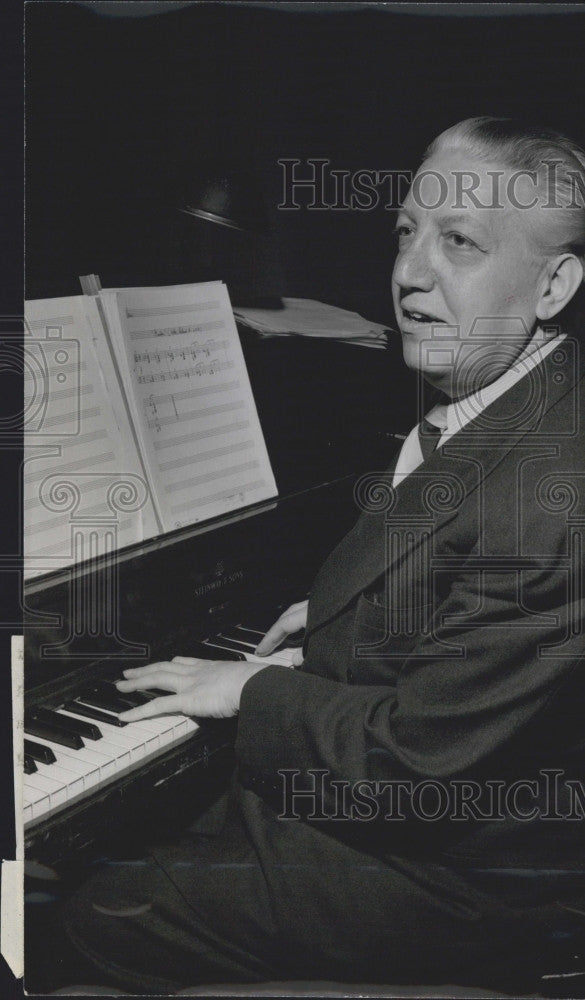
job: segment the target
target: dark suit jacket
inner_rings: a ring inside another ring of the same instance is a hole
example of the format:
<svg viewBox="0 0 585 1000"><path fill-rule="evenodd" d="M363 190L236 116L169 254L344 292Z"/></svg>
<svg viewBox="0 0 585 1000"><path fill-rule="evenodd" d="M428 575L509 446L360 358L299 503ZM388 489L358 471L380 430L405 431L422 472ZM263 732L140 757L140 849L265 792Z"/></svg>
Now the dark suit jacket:
<svg viewBox="0 0 585 1000"><path fill-rule="evenodd" d="M585 496L583 385L577 342L568 340L391 491L391 472L360 481L355 494L362 511L355 526L323 565L311 593L304 664L295 671L271 665L253 677L243 690L236 750L252 838L257 817L251 804L257 800L281 812L284 782L279 769L299 769L298 782L313 786L310 769L325 769L328 778L318 788L323 813L331 818L340 807L333 780L430 782L421 807L433 815L441 810L439 781L450 795L448 814L425 822L407 798L404 819L366 821L313 820L314 828L369 854L424 857L451 864L560 867L585 863L584 821L575 814L578 788L565 782L582 777L585 754L584 572ZM483 792L470 808L461 807L462 781ZM552 773L544 780L541 771L558 770L556 799L551 804ZM378 606L364 595L370 588L386 595ZM519 780L537 781L537 785L513 786ZM499 801L489 781L500 783ZM536 808L541 815L523 818Z"/></svg>

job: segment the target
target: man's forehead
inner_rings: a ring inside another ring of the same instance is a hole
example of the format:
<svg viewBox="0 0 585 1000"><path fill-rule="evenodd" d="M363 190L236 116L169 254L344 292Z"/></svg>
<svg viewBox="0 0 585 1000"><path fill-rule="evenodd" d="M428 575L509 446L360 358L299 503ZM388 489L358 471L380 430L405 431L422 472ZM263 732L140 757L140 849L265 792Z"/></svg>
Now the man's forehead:
<svg viewBox="0 0 585 1000"><path fill-rule="evenodd" d="M492 232L508 226L511 220L517 221L519 211L532 203L537 192L537 179L524 171L517 171L497 162L483 161L461 150L447 150L426 160L415 176L403 204L403 210L411 215L430 214L440 224L472 224Z"/></svg>
<svg viewBox="0 0 585 1000"><path fill-rule="evenodd" d="M403 204L402 213L411 219L418 225L429 224L441 231L452 228L458 229L478 239L489 240L491 244L498 242L508 233L518 228L517 221L513 216L511 208L495 211L470 205L453 209L453 204L447 200L442 204L428 208L409 192Z"/></svg>
<svg viewBox="0 0 585 1000"><path fill-rule="evenodd" d="M409 192L403 203L401 211L416 219L423 215L428 215L439 225L443 226L472 225L476 228L483 229L487 232L493 232L497 224L501 223L502 209L498 214L498 219L494 218L494 214L483 208L477 208L473 205L455 206L447 200L438 204L433 203L429 204L418 197Z"/></svg>

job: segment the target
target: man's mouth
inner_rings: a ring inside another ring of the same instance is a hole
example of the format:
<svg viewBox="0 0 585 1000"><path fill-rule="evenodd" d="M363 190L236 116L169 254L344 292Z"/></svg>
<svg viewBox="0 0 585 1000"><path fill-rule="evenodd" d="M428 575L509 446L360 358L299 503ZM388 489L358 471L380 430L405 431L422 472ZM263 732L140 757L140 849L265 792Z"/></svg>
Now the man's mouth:
<svg viewBox="0 0 585 1000"><path fill-rule="evenodd" d="M428 313L417 310L409 310L403 307L402 308L403 315L406 320L419 323L434 323L436 324L444 322L440 318Z"/></svg>

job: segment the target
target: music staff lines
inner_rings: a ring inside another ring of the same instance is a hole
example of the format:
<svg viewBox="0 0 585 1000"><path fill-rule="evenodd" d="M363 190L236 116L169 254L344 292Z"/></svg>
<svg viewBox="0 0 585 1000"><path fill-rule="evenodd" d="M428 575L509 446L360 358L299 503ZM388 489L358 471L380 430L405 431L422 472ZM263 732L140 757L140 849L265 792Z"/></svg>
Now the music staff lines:
<svg viewBox="0 0 585 1000"><path fill-rule="evenodd" d="M59 464L58 470L59 474L63 474L86 470L87 468L87 456L83 456L85 458L65 463ZM46 468L40 470L35 469L35 472L24 476L24 482L26 486L44 480L50 474L54 473L54 467L50 471ZM100 464L105 461L115 458L115 454L112 450L96 456L92 456L92 464ZM43 456L38 456L41 460Z"/></svg>
<svg viewBox="0 0 585 1000"><path fill-rule="evenodd" d="M205 430L175 437L169 440L154 441L154 449L158 451L166 448L180 446L184 444L192 444L192 442L202 439L234 432L248 428L250 425L250 420L244 420L212 427Z"/></svg>
<svg viewBox="0 0 585 1000"><path fill-rule="evenodd" d="M43 432L46 432L48 428L54 428L60 425L70 425L72 418L71 413L57 414L53 416L43 418L42 425ZM79 418L81 424L85 418L87 420L101 415L101 410L99 406L94 406L80 411ZM69 435L74 439L76 435ZM27 436L25 431L25 441Z"/></svg>
<svg viewBox="0 0 585 1000"><path fill-rule="evenodd" d="M43 359L46 363L44 376L48 375L49 378L54 377L55 373L60 374L73 374L84 373L88 370L86 362L80 361L81 362L74 361L68 364L60 364L53 358L47 359ZM38 371L34 370L25 363L23 374L25 384L29 381L38 382L39 378Z"/></svg>
<svg viewBox="0 0 585 1000"><path fill-rule="evenodd" d="M204 334L223 329L224 325L223 320L216 320L196 325L184 325L180 324L166 327L158 327L146 330L135 330L130 332L130 341L133 342L147 340L154 338L160 338L191 335ZM224 346L227 346L228 341L223 341Z"/></svg>
<svg viewBox="0 0 585 1000"><path fill-rule="evenodd" d="M246 405L242 399L238 401L186 411L183 413L176 413L167 417L155 416L148 419L147 423L149 427L159 429L165 426L180 422L193 420L216 415L220 413L225 413L242 408Z"/></svg>
<svg viewBox="0 0 585 1000"><path fill-rule="evenodd" d="M163 382L176 380L182 378L200 377L207 374L214 375L222 371L232 369L236 366L233 361L226 361L215 360L207 362L199 362L193 366L180 369L170 370L167 372L159 372L154 374L138 375L136 380L140 384L148 384L161 381Z"/></svg>
<svg viewBox="0 0 585 1000"><path fill-rule="evenodd" d="M213 449L193 455L186 459L184 457L175 459L161 464L159 467L161 471L168 471L178 468L182 468L189 465L202 463L208 461L221 457L243 451L247 451L254 447L254 441L249 439L219 448Z"/></svg>
<svg viewBox="0 0 585 1000"><path fill-rule="evenodd" d="M239 497L243 503L245 498L245 494L263 488L266 484L265 479L258 479L248 483L241 485L239 489L227 488L221 491L198 498L197 503L198 508L223 500ZM188 511L192 511L193 503L191 501L172 506L170 511L174 514L179 514Z"/></svg>
<svg viewBox="0 0 585 1000"><path fill-rule="evenodd" d="M76 385L70 388L60 389L55 389L52 385L48 388L43 386L43 394L48 400L50 392L50 400L53 407L56 402L80 397L90 395L94 393L94 388L92 384L86 384L84 385Z"/></svg>
<svg viewBox="0 0 585 1000"><path fill-rule="evenodd" d="M189 389L179 392L166 393L162 395L149 394L146 400L147 407L163 405L174 399L175 403L187 399L194 399L221 392L239 389L239 383L236 379L232 381L214 385L201 387L194 389Z"/></svg>
<svg viewBox="0 0 585 1000"><path fill-rule="evenodd" d="M79 488L82 497L84 497L93 490L103 490L104 486L103 479L97 477L94 479L85 479ZM39 493L37 497L32 497L23 504L22 510L33 510L39 507L46 507L43 498L43 494ZM98 461L93 460L93 464L98 465L103 465L107 462L115 461L116 457L114 453L110 452L109 454L100 455ZM42 529L42 524L27 525L26 531L29 535ZM95 508L95 514L103 515L107 510L106 503L100 506ZM91 517L94 513L93 509L84 510L83 517ZM66 512L68 519L70 512Z"/></svg>
<svg viewBox="0 0 585 1000"><path fill-rule="evenodd" d="M91 432L81 433L77 435L71 435L67 443L68 448L72 449L99 441L107 440L108 434L104 428L100 428ZM39 459L46 457L39 455ZM29 482L28 481L25 477L25 482ZM87 463L87 455L85 460Z"/></svg>
<svg viewBox="0 0 585 1000"><path fill-rule="evenodd" d="M73 315L66 315L47 319L45 318L38 320L27 320L26 326L31 330L46 330L52 327L63 327L72 326L76 323ZM59 345L59 338L47 338L51 342ZM24 341L25 347L27 342Z"/></svg>
<svg viewBox="0 0 585 1000"><path fill-rule="evenodd" d="M186 361L188 357L195 361L200 354L204 354L208 359L212 351L219 350L226 350L229 346L228 339L220 340L209 339L201 344L196 342L184 348L162 349L155 348L142 352L134 351L134 359L135 363L151 363L155 361L159 364L162 360L171 361ZM193 332L187 330L184 332Z"/></svg>
<svg viewBox="0 0 585 1000"><path fill-rule="evenodd" d="M57 540L43 547L35 548L34 552L31 556L27 556L26 537L25 540L25 559L27 564L27 568L31 568L31 564L38 558L60 560L63 554L61 541ZM132 520L128 518L117 523L118 534L132 527ZM59 525L69 539L70 536L70 523L67 515L63 515L63 519ZM44 563L40 566L35 568L50 571L53 567ZM72 559L74 554L70 552L67 558ZM61 562L55 564L55 568L60 568Z"/></svg>
<svg viewBox="0 0 585 1000"><path fill-rule="evenodd" d="M225 468L215 470L191 478L180 482L168 484L165 488L166 494L172 494L181 491L223 478L238 474L254 468L259 467L260 462L256 459L248 462L242 463Z"/></svg>
<svg viewBox="0 0 585 1000"><path fill-rule="evenodd" d="M97 441L107 439L108 435L107 431L103 428L98 429L90 432L82 433L72 438L68 443L70 447L77 447L81 445L85 445Z"/></svg>
<svg viewBox="0 0 585 1000"><path fill-rule="evenodd" d="M126 307L125 311L128 318L137 318L152 317L181 314L189 312L200 312L212 309L218 309L221 303L217 300L206 300L208 301L183 303L179 305L175 305L142 308L134 307Z"/></svg>

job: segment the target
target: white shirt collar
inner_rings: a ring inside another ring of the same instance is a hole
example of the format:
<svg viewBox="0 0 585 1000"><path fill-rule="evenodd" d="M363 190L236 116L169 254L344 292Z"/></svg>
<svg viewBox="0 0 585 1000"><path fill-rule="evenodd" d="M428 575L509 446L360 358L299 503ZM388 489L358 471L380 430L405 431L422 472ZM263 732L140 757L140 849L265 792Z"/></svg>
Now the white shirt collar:
<svg viewBox="0 0 585 1000"><path fill-rule="evenodd" d="M535 347L535 340L531 340L530 349L523 352L513 365L496 380L477 392L449 404L439 404L432 408L426 416L426 419L444 429L437 446L442 445L535 367L564 340L566 335L560 335ZM416 425L405 439L397 460L393 477L394 488L423 462L423 458L418 435L418 425Z"/></svg>
<svg viewBox="0 0 585 1000"><path fill-rule="evenodd" d="M535 348L533 339L528 348L518 358L515 363L493 382L468 396L448 404L438 404L427 415L427 419L445 429L439 441L440 446L483 411L517 382L544 360L565 338L567 334L561 334L556 337L542 342ZM538 332L535 337L540 338Z"/></svg>

